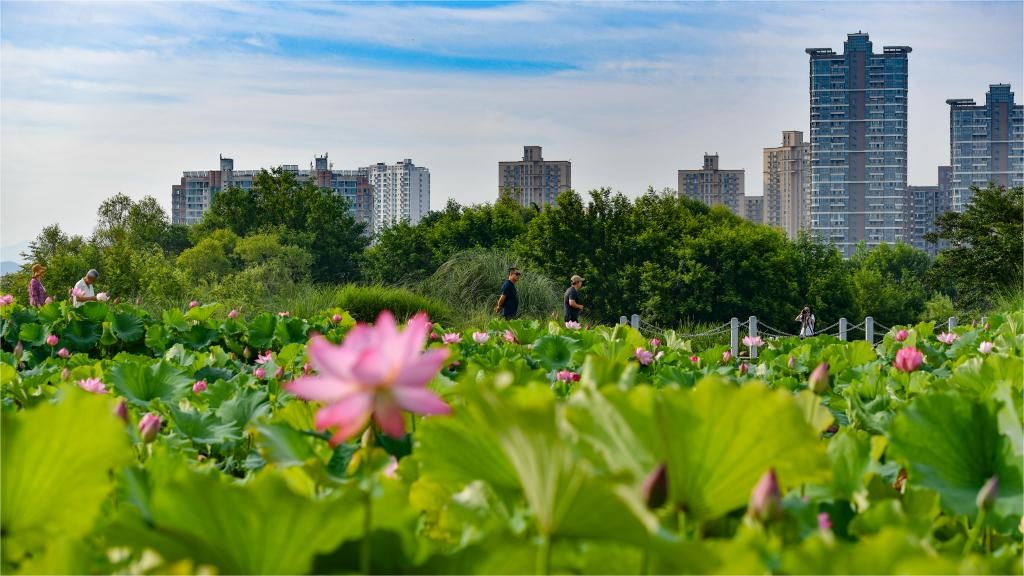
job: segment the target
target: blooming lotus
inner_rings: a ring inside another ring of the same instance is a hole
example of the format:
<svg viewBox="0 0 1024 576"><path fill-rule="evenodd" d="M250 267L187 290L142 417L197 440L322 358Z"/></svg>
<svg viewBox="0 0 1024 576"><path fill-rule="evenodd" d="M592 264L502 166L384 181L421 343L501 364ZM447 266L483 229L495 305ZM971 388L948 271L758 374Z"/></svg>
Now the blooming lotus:
<svg viewBox="0 0 1024 576"><path fill-rule="evenodd" d="M830 532L832 528L832 523L830 518L827 512L822 512L818 514L817 519L818 528L823 532Z"/></svg>
<svg viewBox="0 0 1024 576"><path fill-rule="evenodd" d="M49 334L46 338L46 344L51 347L55 347L59 340L57 336L53 334Z"/></svg>
<svg viewBox="0 0 1024 576"><path fill-rule="evenodd" d="M207 382L204 380L199 380L195 382L192 388L192 391L197 394L206 391L208 388Z"/></svg>
<svg viewBox="0 0 1024 576"><path fill-rule="evenodd" d="M0 306L6 306L12 304L14 301L14 296L10 294L7 294L0 296Z"/></svg>
<svg viewBox="0 0 1024 576"><path fill-rule="evenodd" d="M649 340L649 345L653 348L657 348L661 346L661 341L657 338L653 338Z"/></svg>
<svg viewBox="0 0 1024 576"><path fill-rule="evenodd" d="M937 336L937 340L945 344L950 345L958 338L957 334L949 332L944 332Z"/></svg>
<svg viewBox="0 0 1024 576"><path fill-rule="evenodd" d="M743 336L742 341L743 345L750 347L763 347L764 343L763 339L759 336Z"/></svg>
<svg viewBox="0 0 1024 576"><path fill-rule="evenodd" d="M139 421L138 428L141 438L144 443L150 443L154 441L159 433L162 422L160 416L151 412L144 415Z"/></svg>
<svg viewBox="0 0 1024 576"><path fill-rule="evenodd" d="M308 346L308 353L318 375L298 378L284 387L300 398L326 403L316 414L315 423L319 430L334 429L330 442L336 445L358 434L372 418L386 435L399 438L406 432L402 410L424 414L448 414L451 408L426 386L441 369L451 352L443 347L423 350L431 325L424 313L416 314L400 333L392 313L385 311L380 314L375 325L359 324L349 332L341 345L333 345L321 336L313 336Z"/></svg>
<svg viewBox="0 0 1024 576"><path fill-rule="evenodd" d="M479 344L484 344L488 341L490 337L488 333L484 332L474 332L472 336L474 341Z"/></svg>
<svg viewBox="0 0 1024 576"><path fill-rule="evenodd" d="M104 292L101 292L96 295L97 300L100 301L108 301L109 297L108 293Z"/></svg>
<svg viewBox="0 0 1024 576"><path fill-rule="evenodd" d="M265 369L261 366L262 367L258 367L253 371L253 375L258 379L264 379L266 375L266 373Z"/></svg>
<svg viewBox="0 0 1024 576"><path fill-rule="evenodd" d="M905 329L899 329L894 335L894 340L898 342L902 342L906 340L909 336L909 332Z"/></svg>
<svg viewBox="0 0 1024 576"><path fill-rule="evenodd" d="M576 330L581 328L581 326L579 322L570 320L570 321L565 322L565 327L568 329L572 329Z"/></svg>
<svg viewBox="0 0 1024 576"><path fill-rule="evenodd" d="M233 309L228 313L227 317L230 319L236 319L239 314L238 310L237 309Z"/></svg>
<svg viewBox="0 0 1024 576"><path fill-rule="evenodd" d="M897 353L895 358L894 365L898 370L905 372L912 372L919 368L923 362L923 354L914 347L906 347L900 349Z"/></svg>
<svg viewBox="0 0 1024 576"><path fill-rule="evenodd" d="M79 380L77 383L80 388L94 394L104 394L109 393L102 381L98 378L89 378L87 379Z"/></svg>
<svg viewBox="0 0 1024 576"><path fill-rule="evenodd" d="M57 352L57 356L63 359L66 359L70 357L70 353L68 349L66 348L62 348Z"/></svg>
<svg viewBox="0 0 1024 576"><path fill-rule="evenodd" d="M444 333L442 340L445 344L451 344L460 343L462 340L460 333Z"/></svg>
<svg viewBox="0 0 1024 576"><path fill-rule="evenodd" d="M261 365L265 364L273 359L272 351L269 350L262 354L260 353L254 363Z"/></svg>
<svg viewBox="0 0 1024 576"><path fill-rule="evenodd" d="M654 355L649 351L639 346L635 351L634 356L638 362L642 365L651 365L654 361Z"/></svg>
<svg viewBox="0 0 1024 576"><path fill-rule="evenodd" d="M197 307L201 304L196 300L191 300L188 306L190 310Z"/></svg>
<svg viewBox="0 0 1024 576"><path fill-rule="evenodd" d="M984 341L979 344L978 351L983 354L988 354L992 352L994 348L994 343L988 341Z"/></svg>
<svg viewBox="0 0 1024 576"><path fill-rule="evenodd" d="M81 289L77 288L72 288L71 295L77 299L81 299L87 296L87 292Z"/></svg>
<svg viewBox="0 0 1024 576"><path fill-rule="evenodd" d="M507 342L513 344L517 342L514 332L510 329L506 329L503 335L503 339Z"/></svg>
<svg viewBox="0 0 1024 576"><path fill-rule="evenodd" d="M282 311L278 313L279 318L280 317L288 317L290 316L290 312L286 311Z"/></svg>
<svg viewBox="0 0 1024 576"><path fill-rule="evenodd" d="M700 360L699 356L695 355L689 356L689 360L694 364L699 364Z"/></svg>
<svg viewBox="0 0 1024 576"><path fill-rule="evenodd" d="M562 370L557 373L556 378L559 381L574 382L580 380L580 374L567 370Z"/></svg>

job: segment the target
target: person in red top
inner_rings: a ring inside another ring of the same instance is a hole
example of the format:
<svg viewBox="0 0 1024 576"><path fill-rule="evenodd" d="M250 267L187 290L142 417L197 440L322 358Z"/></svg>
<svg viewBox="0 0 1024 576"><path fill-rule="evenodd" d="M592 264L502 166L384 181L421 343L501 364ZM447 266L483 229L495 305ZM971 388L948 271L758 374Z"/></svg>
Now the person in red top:
<svg viewBox="0 0 1024 576"><path fill-rule="evenodd" d="M30 305L36 307L40 307L44 305L48 297L45 289L40 279L45 275L46 268L38 263L32 265L32 277L28 285L29 301Z"/></svg>

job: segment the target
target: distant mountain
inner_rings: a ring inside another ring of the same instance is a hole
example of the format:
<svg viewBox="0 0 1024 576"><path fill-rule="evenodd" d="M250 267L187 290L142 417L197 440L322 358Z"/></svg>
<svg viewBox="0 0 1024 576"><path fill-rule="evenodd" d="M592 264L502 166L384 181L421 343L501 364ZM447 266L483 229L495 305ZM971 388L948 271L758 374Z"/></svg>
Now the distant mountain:
<svg viewBox="0 0 1024 576"><path fill-rule="evenodd" d="M24 261L24 259L21 255L21 253L27 251L30 243L29 241L23 241L17 243L0 246L0 261L20 263ZM5 267L4 274L7 271Z"/></svg>
<svg viewBox="0 0 1024 576"><path fill-rule="evenodd" d="M4 275L9 273L18 271L21 267L21 264L11 261L2 261L0 264L0 275Z"/></svg>

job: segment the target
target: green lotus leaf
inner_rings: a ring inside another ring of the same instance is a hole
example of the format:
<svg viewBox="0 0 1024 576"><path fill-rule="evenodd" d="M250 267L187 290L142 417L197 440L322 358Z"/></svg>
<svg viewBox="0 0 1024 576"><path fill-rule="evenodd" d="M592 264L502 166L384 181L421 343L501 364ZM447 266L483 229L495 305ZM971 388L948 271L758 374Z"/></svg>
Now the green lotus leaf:
<svg viewBox="0 0 1024 576"><path fill-rule="evenodd" d="M223 308L222 304L213 303L190 308L184 315L185 319L202 323L206 321Z"/></svg>
<svg viewBox="0 0 1024 576"><path fill-rule="evenodd" d="M88 352L99 343L103 333L102 325L98 323L94 322L75 320L70 323L63 331L60 335L61 341L66 342L69 350L76 351Z"/></svg>
<svg viewBox="0 0 1024 576"><path fill-rule="evenodd" d="M165 359L147 365L134 361L117 364L107 371L107 380L119 394L140 407L147 407L150 401L158 398L169 404L175 404L191 387L192 379Z"/></svg>
<svg viewBox="0 0 1024 576"><path fill-rule="evenodd" d="M223 422L210 412L184 411L171 405L170 411L175 430L197 444L207 444L214 445L234 440L239 438L239 428L232 423Z"/></svg>
<svg viewBox="0 0 1024 576"><path fill-rule="evenodd" d="M270 348L274 340L277 317L267 313L263 313L249 323L247 335L248 343L260 350Z"/></svg>
<svg viewBox="0 0 1024 576"><path fill-rule="evenodd" d="M174 309L167 309L163 311L162 316L163 324L167 327L176 331L181 332L187 331L189 327L189 323L186 319L184 314L180 310Z"/></svg>
<svg viewBox="0 0 1024 576"><path fill-rule="evenodd" d="M535 357L547 370L558 370L564 368L570 364L573 352L579 348L579 344L574 340L563 336L553 335L548 335L540 338L535 341L533 351Z"/></svg>
<svg viewBox="0 0 1024 576"><path fill-rule="evenodd" d="M309 328L308 324L302 318L280 318L276 325L275 332L278 341L283 345L295 343L305 343L308 339L307 335Z"/></svg>
<svg viewBox="0 0 1024 576"><path fill-rule="evenodd" d="M107 304L103 302L86 302L79 307L75 309L78 316L87 320L98 323L107 319L110 310Z"/></svg>
<svg viewBox="0 0 1024 576"><path fill-rule="evenodd" d="M124 312L114 312L113 319L110 324L112 332L121 341L129 343L135 342L144 336L145 332L145 326L143 320L136 315Z"/></svg>
<svg viewBox="0 0 1024 576"><path fill-rule="evenodd" d="M845 428L830 439L827 452L832 464L833 480L832 484L834 497L850 501L852 495L864 485L864 475L867 471L869 463L871 446L870 438L866 432Z"/></svg>
<svg viewBox="0 0 1024 576"><path fill-rule="evenodd" d="M18 340L22 342L24 346L44 346L48 332L42 325L35 323L26 323L20 325L18 336Z"/></svg>

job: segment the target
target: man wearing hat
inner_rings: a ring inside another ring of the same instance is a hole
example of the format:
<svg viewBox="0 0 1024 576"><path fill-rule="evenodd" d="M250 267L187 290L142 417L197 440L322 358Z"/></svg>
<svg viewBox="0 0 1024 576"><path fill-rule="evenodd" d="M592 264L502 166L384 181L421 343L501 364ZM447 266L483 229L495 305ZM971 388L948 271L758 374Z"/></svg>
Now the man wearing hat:
<svg viewBox="0 0 1024 576"><path fill-rule="evenodd" d="M37 263L32 265L32 276L28 285L29 301L30 305L36 307L42 307L48 298L46 291L41 281L42 276L45 274L46 268L42 265Z"/></svg>
<svg viewBox="0 0 1024 576"><path fill-rule="evenodd" d="M98 272L94 269L90 269L84 277L76 283L72 291L72 302L75 307L81 306L84 302L91 301L97 301L93 285L98 277Z"/></svg>
<svg viewBox="0 0 1024 576"><path fill-rule="evenodd" d="M578 322L580 313L585 307L580 303L579 290L582 286L584 279L578 275L571 276L571 284L565 293L563 301L564 321L567 322L571 321Z"/></svg>

